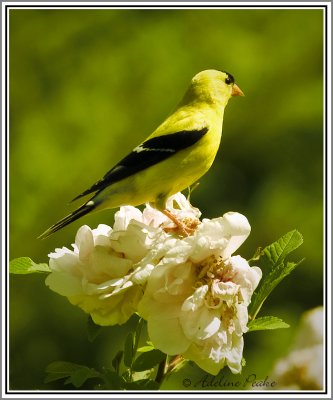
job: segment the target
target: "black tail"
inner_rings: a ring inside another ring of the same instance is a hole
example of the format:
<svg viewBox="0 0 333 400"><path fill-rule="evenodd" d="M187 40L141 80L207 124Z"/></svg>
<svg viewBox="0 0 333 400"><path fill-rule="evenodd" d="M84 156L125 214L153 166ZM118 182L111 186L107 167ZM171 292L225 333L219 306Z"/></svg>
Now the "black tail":
<svg viewBox="0 0 333 400"><path fill-rule="evenodd" d="M57 231L86 214L92 211L96 206L95 202L91 200L90 200L77 209L70 214L60 220L49 228L37 238L40 239L44 239L51 235L52 234Z"/></svg>

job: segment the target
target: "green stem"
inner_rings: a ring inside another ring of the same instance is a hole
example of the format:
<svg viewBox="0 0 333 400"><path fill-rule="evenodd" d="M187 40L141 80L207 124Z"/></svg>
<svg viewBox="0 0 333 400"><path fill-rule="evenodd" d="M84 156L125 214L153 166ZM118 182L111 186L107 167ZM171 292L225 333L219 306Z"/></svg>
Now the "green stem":
<svg viewBox="0 0 333 400"><path fill-rule="evenodd" d="M158 367L158 368L155 380L160 386L165 376L166 358L165 356L164 360L161 361Z"/></svg>
<svg viewBox="0 0 333 400"><path fill-rule="evenodd" d="M135 339L133 345L133 356L131 364L129 368L129 379L131 383L133 379L133 374L132 365L136 355L138 346L139 346L139 342L142 331L143 326L144 324L144 320L141 318L140 318L137 325L135 335Z"/></svg>
<svg viewBox="0 0 333 400"><path fill-rule="evenodd" d="M133 349L133 354L136 355L137 350L139 343L140 338L142 331L142 330L144 323L144 319L142 318L140 318L138 322L137 329L136 327L136 332L135 341Z"/></svg>

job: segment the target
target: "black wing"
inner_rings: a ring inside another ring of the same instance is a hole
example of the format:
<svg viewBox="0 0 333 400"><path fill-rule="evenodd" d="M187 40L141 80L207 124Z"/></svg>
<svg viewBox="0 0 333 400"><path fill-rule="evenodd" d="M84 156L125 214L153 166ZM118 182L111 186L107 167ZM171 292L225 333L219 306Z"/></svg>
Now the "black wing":
<svg viewBox="0 0 333 400"><path fill-rule="evenodd" d="M84 192L73 199L73 201L86 195L93 192L100 191L111 184L119 181L160 162L168 158L176 153L193 145L203 137L208 131L208 127L205 127L199 130L186 130L175 133L152 138L144 142L133 150L131 153L121 160L118 164L105 174L105 176Z"/></svg>

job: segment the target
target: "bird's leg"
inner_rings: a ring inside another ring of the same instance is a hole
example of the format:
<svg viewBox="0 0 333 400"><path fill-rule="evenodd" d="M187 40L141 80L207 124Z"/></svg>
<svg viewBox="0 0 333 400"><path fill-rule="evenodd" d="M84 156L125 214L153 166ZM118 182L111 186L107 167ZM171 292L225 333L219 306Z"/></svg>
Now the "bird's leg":
<svg viewBox="0 0 333 400"><path fill-rule="evenodd" d="M178 220L176 216L169 211L165 209L161 212L165 215L177 226L181 233L182 234L187 237L188 236L192 233L193 233L193 229L187 227L182 221Z"/></svg>

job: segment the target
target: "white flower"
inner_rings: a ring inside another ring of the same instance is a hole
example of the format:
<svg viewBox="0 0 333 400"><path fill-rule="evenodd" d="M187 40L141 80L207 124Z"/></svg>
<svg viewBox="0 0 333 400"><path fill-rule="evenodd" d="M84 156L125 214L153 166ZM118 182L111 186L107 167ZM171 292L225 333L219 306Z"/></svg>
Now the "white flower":
<svg viewBox="0 0 333 400"><path fill-rule="evenodd" d="M54 253L49 254L49 264L52 271L46 279L46 284L54 291L68 298L71 303L78 306L91 315L95 323L101 325L123 324L136 310L136 306L142 295L143 289L137 282L133 282L132 277L138 263L154 245L154 241L166 234L160 229L148 226L144 223L142 213L136 208L127 206L121 208L115 216L114 229L106 225L99 225L97 229L92 230L87 226L83 226L78 230L72 251L66 248L56 249ZM142 285L150 274L142 272L141 283Z"/></svg>
<svg viewBox="0 0 333 400"><path fill-rule="evenodd" d="M166 204L166 209L174 215L178 220L182 221L186 224L192 225L191 224L194 220L197 224L201 215L200 210L192 206L190 203L182 193L178 193L174 195L169 197ZM175 227L174 223L165 215L154 208L147 204L143 212L143 216L144 222L151 226L157 227L162 226L167 230Z"/></svg>
<svg viewBox="0 0 333 400"><path fill-rule="evenodd" d="M237 213L227 213L221 218L210 220L203 220L193 235L183 239L167 238L164 244L155 255L155 260L158 264L152 269L144 295L138 306L139 314L148 321L148 330L151 341L159 349L168 354L181 354L186 358L193 360L203 369L212 374L216 374L227 364L233 373L240 373L243 348L243 333L247 331L248 314L247 310L251 297L261 278L261 270L255 266L251 268L245 260L239 256L229 257L244 241L250 232L250 225L245 217Z"/></svg>
<svg viewBox="0 0 333 400"><path fill-rule="evenodd" d="M157 348L170 355L179 354L194 361L203 369L212 374L217 374L226 364L233 373L240 373L243 349L243 333L247 331L248 313L247 309L253 292L261 279L261 270L255 266L251 268L244 258L232 255L247 238L251 229L245 216L231 211L220 218L199 220L201 213L179 192L167 200L167 208L192 234L183 238L184 231L162 213L147 204L143 212L131 206L124 206L116 213L114 227L99 225L97 229L92 230L87 226L80 227L71 251L65 247L50 254L49 264L52 271L45 281L48 286L91 315L95 323L101 325L123 324L136 311L148 321L149 338Z"/></svg>
<svg viewBox="0 0 333 400"><path fill-rule="evenodd" d="M323 367L324 361L323 334L323 307L318 307L308 311L303 314L299 328L296 336L295 341L290 353L284 358L280 359L276 364L273 371L272 376L277 383L274 389L315 390L323 390L323 381L324 371Z"/></svg>

